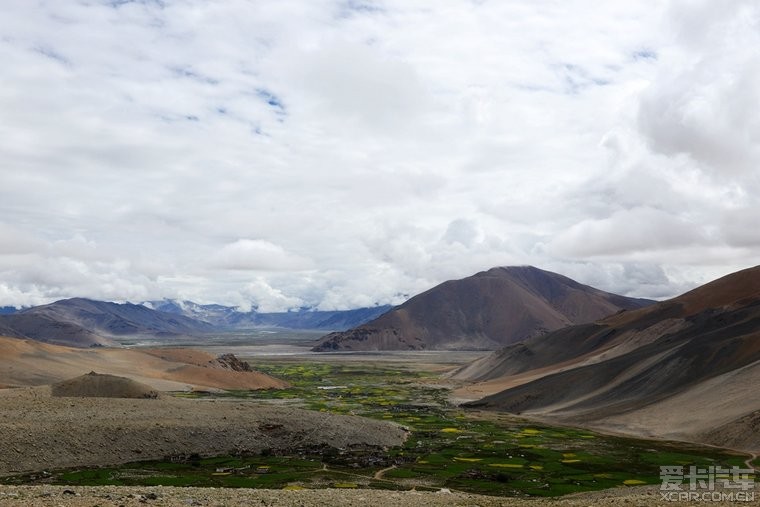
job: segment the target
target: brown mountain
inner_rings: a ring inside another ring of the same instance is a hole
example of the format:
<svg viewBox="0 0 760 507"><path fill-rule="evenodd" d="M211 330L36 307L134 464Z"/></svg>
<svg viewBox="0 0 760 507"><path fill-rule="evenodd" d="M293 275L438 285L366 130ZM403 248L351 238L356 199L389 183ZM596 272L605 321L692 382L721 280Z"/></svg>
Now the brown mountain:
<svg viewBox="0 0 760 507"><path fill-rule="evenodd" d="M217 357L203 351L184 348L105 348L87 349L70 347L0 336L0 387L25 387L51 384L73 378L91 371L124 377L145 384L158 391L184 391L192 388L201 390L222 389L265 389L288 387L285 382L252 369L249 364L229 355Z"/></svg>
<svg viewBox="0 0 760 507"><path fill-rule="evenodd" d="M98 345L114 345L112 337L132 335L155 336L180 336L212 331L213 325L179 315L152 310L142 305L105 302L79 298L58 301L47 305L34 307L8 315L0 315L0 331L3 335L21 338L27 338L50 343L83 347Z"/></svg>
<svg viewBox="0 0 760 507"><path fill-rule="evenodd" d="M322 338L313 351L351 350L470 349L491 350L573 324L593 321L623 310L640 308L652 303L647 300L629 298L609 293L581 284L561 275L529 266L494 268L460 280L447 281L411 299L368 323L344 332L331 333Z"/></svg>
<svg viewBox="0 0 760 507"><path fill-rule="evenodd" d="M466 406L547 417L573 423L642 434L707 442L715 445L760 450L760 431L747 432L750 425L757 423L760 400L756 387L760 381L760 266L724 277L673 299L638 310L615 315L596 323L570 327L507 347L458 371L455 378L486 381L466 389L469 394L496 392Z"/></svg>

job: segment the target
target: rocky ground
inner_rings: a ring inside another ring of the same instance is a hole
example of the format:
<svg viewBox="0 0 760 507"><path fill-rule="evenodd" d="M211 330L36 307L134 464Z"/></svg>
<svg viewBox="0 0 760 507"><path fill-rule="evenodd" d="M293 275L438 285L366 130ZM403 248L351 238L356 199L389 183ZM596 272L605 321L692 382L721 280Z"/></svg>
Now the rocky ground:
<svg viewBox="0 0 760 507"><path fill-rule="evenodd" d="M140 460L147 460L194 454L217 455L324 445L340 448L359 446L391 447L402 444L406 436L406 430L392 423L362 418L328 414L291 408L234 401L180 399L169 397L154 399L135 399L51 397L49 387L0 390L0 475L82 466L112 465Z"/></svg>
<svg viewBox="0 0 760 507"><path fill-rule="evenodd" d="M564 507L609 506L642 507L646 506L681 507L699 505L693 502L673 502L661 500L658 487L623 488L554 499L515 499L464 494L453 492L394 492L374 490L341 490L335 489L288 491L276 490L149 487L104 487L0 486L0 506L23 506L36 507L61 506L70 507L165 506L196 506L233 507L237 506L308 507L363 507L369 505L388 507L415 506L425 507L476 506L532 507L549 506ZM760 499L749 502L700 502L711 506L730 505L760 506Z"/></svg>

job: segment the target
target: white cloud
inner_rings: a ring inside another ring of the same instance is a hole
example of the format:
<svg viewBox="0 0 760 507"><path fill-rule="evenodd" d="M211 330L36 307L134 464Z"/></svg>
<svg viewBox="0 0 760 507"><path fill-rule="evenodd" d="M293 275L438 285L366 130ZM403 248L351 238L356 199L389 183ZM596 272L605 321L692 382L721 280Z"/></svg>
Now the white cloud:
<svg viewBox="0 0 760 507"><path fill-rule="evenodd" d="M718 5L707 0L620 2L478 2L447 0L436 3L388 0L365 7L340 1L185 2L29 2L11 0L0 20L0 111L0 304L31 304L74 295L120 300L171 297L272 308L312 305L327 309L393 302L449 278L464 276L498 264L536 264L618 291L665 296L757 261L760 245L752 218L760 205L760 123L754 111L760 98L759 11L756 1L738 0Z"/></svg>
<svg viewBox="0 0 760 507"><path fill-rule="evenodd" d="M309 260L286 251L280 246L263 240L240 239L223 247L212 257L211 266L224 269L247 271L298 271L307 269L312 266Z"/></svg>
<svg viewBox="0 0 760 507"><path fill-rule="evenodd" d="M304 302L300 298L286 295L280 290L271 286L268 282L260 278L258 278L247 284L241 291L238 307L241 311L249 311L251 308L251 301L257 301L256 309L262 312L279 311L283 311L300 308Z"/></svg>
<svg viewBox="0 0 760 507"><path fill-rule="evenodd" d="M635 257L637 253L661 250L667 251L676 248L697 246L705 243L698 224L694 224L657 209L641 207L628 210L622 210L602 219L589 219L576 224L556 236L548 246L549 253L579 258L592 258L596 256L626 258Z"/></svg>
<svg viewBox="0 0 760 507"><path fill-rule="evenodd" d="M463 219L456 219L449 224L442 239L448 243L459 243L465 247L472 247L478 239L481 234L475 221Z"/></svg>

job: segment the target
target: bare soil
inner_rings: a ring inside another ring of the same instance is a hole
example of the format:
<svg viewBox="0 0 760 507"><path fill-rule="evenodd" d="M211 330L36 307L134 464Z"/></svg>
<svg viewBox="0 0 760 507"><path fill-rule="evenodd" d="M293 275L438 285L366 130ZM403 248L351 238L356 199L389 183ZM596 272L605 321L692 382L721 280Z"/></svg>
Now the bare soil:
<svg viewBox="0 0 760 507"><path fill-rule="evenodd" d="M140 383L128 378L105 374L99 374L94 371L84 375L51 385L51 394L55 397L94 397L151 399L158 398L159 394L150 386Z"/></svg>
<svg viewBox="0 0 760 507"><path fill-rule="evenodd" d="M374 490L355 490L333 489L289 491L281 490L154 487L126 487L106 486L102 487L0 486L0 506L24 506L33 507L64 506L69 507L96 506L106 507L151 505L158 506L260 506L283 507L289 506L310 507L359 507L369 505L388 507L417 506L426 507L476 507L529 507L550 506L563 507L612 506L640 507L648 506L676 507L695 506L694 502L674 502L662 500L658 488L652 486L623 488L554 499L525 499L493 497L452 492L397 492ZM760 506L760 498L750 502L731 503L709 501L710 506L734 505Z"/></svg>
<svg viewBox="0 0 760 507"><path fill-rule="evenodd" d="M70 379L92 371L125 377L147 385L158 391L176 391L230 389L266 389L287 387L287 383L256 371L235 371L228 362L223 362L209 353L191 349L168 348L144 349L104 348L86 349L66 347L0 336L0 385L7 387L22 387L46 385Z"/></svg>
<svg viewBox="0 0 760 507"><path fill-rule="evenodd" d="M155 399L86 398L52 397L49 387L0 390L0 475L5 475L71 467L113 465L130 462L196 454L203 456L243 453L257 453L267 449L274 450L323 445L339 448L371 446L384 448L402 444L407 434L406 430L393 423L356 417L335 415L280 406L263 406L251 402L181 399L166 397Z"/></svg>

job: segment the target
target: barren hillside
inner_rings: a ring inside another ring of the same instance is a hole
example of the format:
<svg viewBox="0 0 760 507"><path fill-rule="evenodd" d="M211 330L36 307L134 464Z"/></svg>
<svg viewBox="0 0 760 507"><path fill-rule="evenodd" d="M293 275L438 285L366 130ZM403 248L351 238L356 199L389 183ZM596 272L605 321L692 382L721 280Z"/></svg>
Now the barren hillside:
<svg viewBox="0 0 760 507"><path fill-rule="evenodd" d="M285 387L286 383L256 371L237 371L222 363L211 354L190 349L135 349L103 348L81 349L41 343L37 341L0 337L0 385L7 387L39 386L54 383L93 371L127 377L151 386L159 391L201 389L263 389Z"/></svg>
<svg viewBox="0 0 760 507"><path fill-rule="evenodd" d="M746 431L756 423L755 411L760 410L760 399L755 388L760 381L760 266L727 276L671 300L638 310L615 315L594 324L570 327L511 346L466 366L454 374L454 378L483 381L459 391L461 397L488 395L468 406L546 417L623 432L709 442L716 445L752 450L760 450L760 433Z"/></svg>

